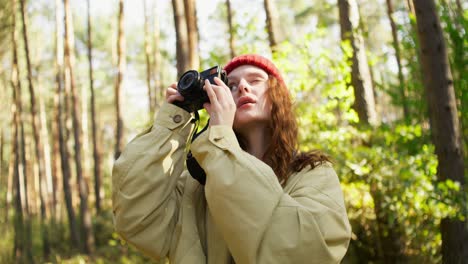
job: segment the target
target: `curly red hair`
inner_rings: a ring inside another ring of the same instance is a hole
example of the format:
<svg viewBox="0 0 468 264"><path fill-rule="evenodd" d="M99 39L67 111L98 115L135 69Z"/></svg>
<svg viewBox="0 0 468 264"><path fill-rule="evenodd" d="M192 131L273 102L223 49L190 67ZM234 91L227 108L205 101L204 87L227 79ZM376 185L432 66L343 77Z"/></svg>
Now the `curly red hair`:
<svg viewBox="0 0 468 264"><path fill-rule="evenodd" d="M312 169L321 164L331 161L329 157L320 151L300 152L298 146L298 127L295 115L293 109L293 104L288 90L284 83L279 81L273 76L269 74L267 97L270 101L272 105L271 112L271 117L269 126L272 131L271 143L263 157L263 160L272 167L279 181L282 185L286 184L289 177L292 173L300 171L310 164Z"/></svg>

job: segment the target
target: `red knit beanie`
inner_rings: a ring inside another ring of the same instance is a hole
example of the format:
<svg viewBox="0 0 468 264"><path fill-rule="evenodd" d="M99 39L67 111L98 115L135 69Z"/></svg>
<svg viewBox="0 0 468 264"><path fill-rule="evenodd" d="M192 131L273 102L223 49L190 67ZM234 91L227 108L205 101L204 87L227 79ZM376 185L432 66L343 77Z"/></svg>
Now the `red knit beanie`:
<svg viewBox="0 0 468 264"><path fill-rule="evenodd" d="M226 72L228 74L238 67L244 65L252 65L260 68L264 70L267 74L272 75L277 78L278 81L285 84L281 74L278 69L273 63L273 62L266 58L262 56L254 54L244 54L246 55L241 55L234 58L229 62L225 65L224 69Z"/></svg>

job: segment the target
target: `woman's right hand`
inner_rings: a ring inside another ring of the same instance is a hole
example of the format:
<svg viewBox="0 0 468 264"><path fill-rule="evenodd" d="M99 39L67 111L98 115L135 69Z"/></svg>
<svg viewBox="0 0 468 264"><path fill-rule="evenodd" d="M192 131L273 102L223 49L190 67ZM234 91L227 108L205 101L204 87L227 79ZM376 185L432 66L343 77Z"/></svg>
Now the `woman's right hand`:
<svg viewBox="0 0 468 264"><path fill-rule="evenodd" d="M184 98L177 90L177 83L173 83L167 88L166 93L166 101L169 103L174 103L174 101L181 101L181 103L184 99Z"/></svg>

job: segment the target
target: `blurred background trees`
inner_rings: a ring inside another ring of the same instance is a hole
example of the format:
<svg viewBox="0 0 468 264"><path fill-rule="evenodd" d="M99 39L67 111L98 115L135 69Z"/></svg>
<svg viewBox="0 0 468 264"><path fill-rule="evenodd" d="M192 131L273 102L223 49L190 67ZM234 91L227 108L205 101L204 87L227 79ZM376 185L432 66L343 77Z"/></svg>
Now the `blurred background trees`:
<svg viewBox="0 0 468 264"><path fill-rule="evenodd" d="M344 191L349 217L353 227L352 241L343 263L466 263L468 259L467 202L466 192L468 131L467 4L457 0L335 0L260 0L252 1L234 0L100 1L0 0L0 98L3 103L0 121L0 233L0 263L67 262L146 263L151 261L119 239L113 231L110 188L112 163L128 141L149 125L164 97L164 90L188 69L202 70L214 65L223 65L235 54L255 52L271 58L283 72L294 99L300 124L301 149L323 149L332 156Z"/></svg>

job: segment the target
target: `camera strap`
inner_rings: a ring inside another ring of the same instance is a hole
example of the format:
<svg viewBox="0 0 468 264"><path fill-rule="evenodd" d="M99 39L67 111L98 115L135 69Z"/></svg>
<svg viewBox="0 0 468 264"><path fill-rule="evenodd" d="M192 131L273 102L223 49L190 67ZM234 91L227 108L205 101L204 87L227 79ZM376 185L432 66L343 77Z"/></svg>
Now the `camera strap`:
<svg viewBox="0 0 468 264"><path fill-rule="evenodd" d="M202 185L204 186L206 182L206 173L192 154L191 150L189 149L186 159L186 165L190 175ZM197 111L195 111L195 119L197 124L194 131L191 141L192 142L200 135L209 128L209 119L205 127L199 132L197 132L198 128L198 125L200 121L199 115Z"/></svg>

